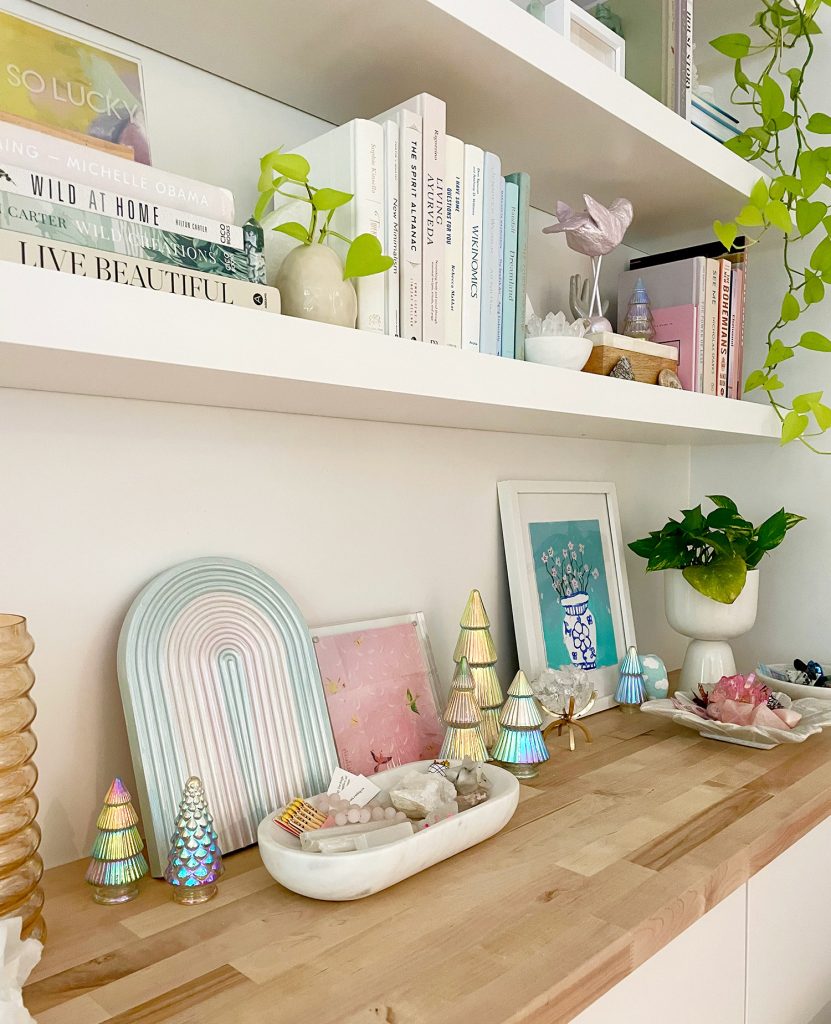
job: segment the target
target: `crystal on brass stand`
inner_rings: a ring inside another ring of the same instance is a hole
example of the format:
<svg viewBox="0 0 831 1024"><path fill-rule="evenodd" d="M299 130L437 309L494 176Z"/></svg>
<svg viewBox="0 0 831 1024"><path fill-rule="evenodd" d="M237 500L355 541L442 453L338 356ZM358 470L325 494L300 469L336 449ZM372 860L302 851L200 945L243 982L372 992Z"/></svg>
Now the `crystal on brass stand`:
<svg viewBox="0 0 831 1024"><path fill-rule="evenodd" d="M542 733L544 738L556 727L558 737L562 735L564 729L568 729L569 741L569 748L572 752L576 749L574 727L580 729L584 736L587 743L592 743L593 739L587 727L579 720L579 716L587 714L597 699L597 691L592 691L588 703L575 714L575 699L573 695L569 697L567 707L557 711L543 705L544 710L549 714L554 716L554 720L546 726Z"/></svg>

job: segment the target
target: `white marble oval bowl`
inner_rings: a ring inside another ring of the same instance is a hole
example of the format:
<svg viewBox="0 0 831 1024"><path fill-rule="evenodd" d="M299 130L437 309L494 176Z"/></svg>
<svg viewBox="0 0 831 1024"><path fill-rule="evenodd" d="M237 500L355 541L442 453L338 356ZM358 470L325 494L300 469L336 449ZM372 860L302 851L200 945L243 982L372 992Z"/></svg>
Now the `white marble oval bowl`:
<svg viewBox="0 0 831 1024"><path fill-rule="evenodd" d="M813 698L824 701L831 701L831 687L818 687L799 684L774 678L765 674L758 667L755 671L757 678L772 690L777 690L785 693L793 699L808 698ZM783 663L768 665L772 669L783 673L793 666ZM825 667L830 661L825 660L820 663Z"/></svg>
<svg viewBox="0 0 831 1024"><path fill-rule="evenodd" d="M513 815L519 799L519 782L510 772L488 763L485 767L487 780L491 785L491 795L485 802L391 844L366 850L332 854L306 852L301 849L299 840L273 822L281 809L263 819L258 828L259 851L266 869L277 882L296 893L316 899L335 901L353 900L369 896L460 852L494 835L504 827ZM426 767L432 762L423 760L373 776L373 782L387 791L402 777L415 767Z"/></svg>

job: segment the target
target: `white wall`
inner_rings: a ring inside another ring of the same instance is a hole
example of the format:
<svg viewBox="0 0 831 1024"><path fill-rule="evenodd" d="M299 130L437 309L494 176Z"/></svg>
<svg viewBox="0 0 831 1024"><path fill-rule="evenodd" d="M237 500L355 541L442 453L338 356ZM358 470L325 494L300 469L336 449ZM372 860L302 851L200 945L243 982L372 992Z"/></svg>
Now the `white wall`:
<svg viewBox="0 0 831 1024"><path fill-rule="evenodd" d="M511 478L613 480L618 484L624 537L630 541L687 501L689 450L387 425L0 390L4 490L0 510L0 607L27 615L38 646L35 653L40 813L46 864L57 864L87 854L100 801L114 773L133 781L114 667L119 625L134 595L154 574L181 560L205 554L227 554L252 561L274 575L295 597L312 625L424 610L445 685L460 614L470 587L480 587L492 618L504 684L515 670L515 651L497 509L496 481ZM233 188L241 221L252 207L260 154L284 142L291 145L313 136L324 125L305 114L20 0L0 0L0 6L142 56L154 163L181 173ZM537 213L532 224L530 293L539 313L566 304L569 273L585 270L585 260L569 252L561 239L538 233L545 220ZM633 607L642 650L656 650L675 665L682 645L664 623L659 579L643 577L638 561L628 561ZM606 263L610 294L626 252Z"/></svg>

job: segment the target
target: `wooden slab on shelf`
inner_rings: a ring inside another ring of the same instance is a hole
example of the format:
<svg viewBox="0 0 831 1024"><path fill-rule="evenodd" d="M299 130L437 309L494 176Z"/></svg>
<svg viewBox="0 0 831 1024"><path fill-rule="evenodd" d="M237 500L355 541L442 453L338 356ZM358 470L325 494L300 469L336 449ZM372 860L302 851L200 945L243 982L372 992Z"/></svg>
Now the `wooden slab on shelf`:
<svg viewBox="0 0 831 1024"><path fill-rule="evenodd" d="M609 345L598 345L593 348L583 372L607 376L623 357L629 358L634 374L634 381L656 386L660 371L665 368L675 371L677 367L677 358L665 357L658 357L631 350Z"/></svg>

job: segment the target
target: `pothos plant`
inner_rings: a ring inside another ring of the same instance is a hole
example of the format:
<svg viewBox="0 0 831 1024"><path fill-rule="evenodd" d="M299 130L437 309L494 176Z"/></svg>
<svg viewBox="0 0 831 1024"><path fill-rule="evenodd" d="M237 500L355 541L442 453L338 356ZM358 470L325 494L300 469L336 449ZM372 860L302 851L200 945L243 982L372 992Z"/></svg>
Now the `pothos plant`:
<svg viewBox="0 0 831 1024"><path fill-rule="evenodd" d="M710 45L734 61L733 101L754 115L757 121L725 145L744 158L758 160L769 168L770 176L757 181L746 204L732 222L714 222L714 232L725 247L730 250L741 228L747 237L746 247L755 244L768 231L782 232L783 262L788 284L778 316L767 334L767 353L763 366L750 372L744 390L764 389L782 425L782 444L797 440L816 453L831 454L818 448L813 441L831 427L831 408L823 402L822 390L794 396L789 404L778 395L784 387L777 370L801 350L831 352L831 339L816 330L797 331L792 326L810 308L822 302L831 279L831 218L828 204L815 196L821 187L830 183L831 146L820 144L831 132L831 115L807 109L802 90L815 53L813 37L821 32L815 18L823 4L831 5L831 0L759 0L761 7L752 20L752 35L737 32L719 36ZM808 251L795 243L810 239L811 250L805 267L803 255ZM762 71L750 75L748 58Z"/></svg>
<svg viewBox="0 0 831 1024"><path fill-rule="evenodd" d="M324 244L331 238L336 238L348 245L343 272L343 280L368 276L388 270L393 266L393 258L383 254L379 240L370 233L362 233L352 240L332 228L332 220L337 210L347 204L354 198L351 193L327 187L315 187L309 181L310 163L299 154L285 153L279 148L262 156L260 163L261 171L258 183L259 196L252 216L263 226L296 239L305 245ZM277 195L287 200L304 202L309 205L309 222L289 221L274 224L280 217L280 202ZM277 210L269 210L274 200Z"/></svg>
<svg viewBox="0 0 831 1024"><path fill-rule="evenodd" d="M765 554L781 544L789 530L805 518L781 509L757 527L740 515L734 500L722 495L710 495L709 500L717 507L706 516L701 505L681 512L681 520L671 519L659 530L629 544L631 551L647 560L646 572L680 568L688 583L703 595L721 603L732 604L744 588L748 570L756 568Z"/></svg>

